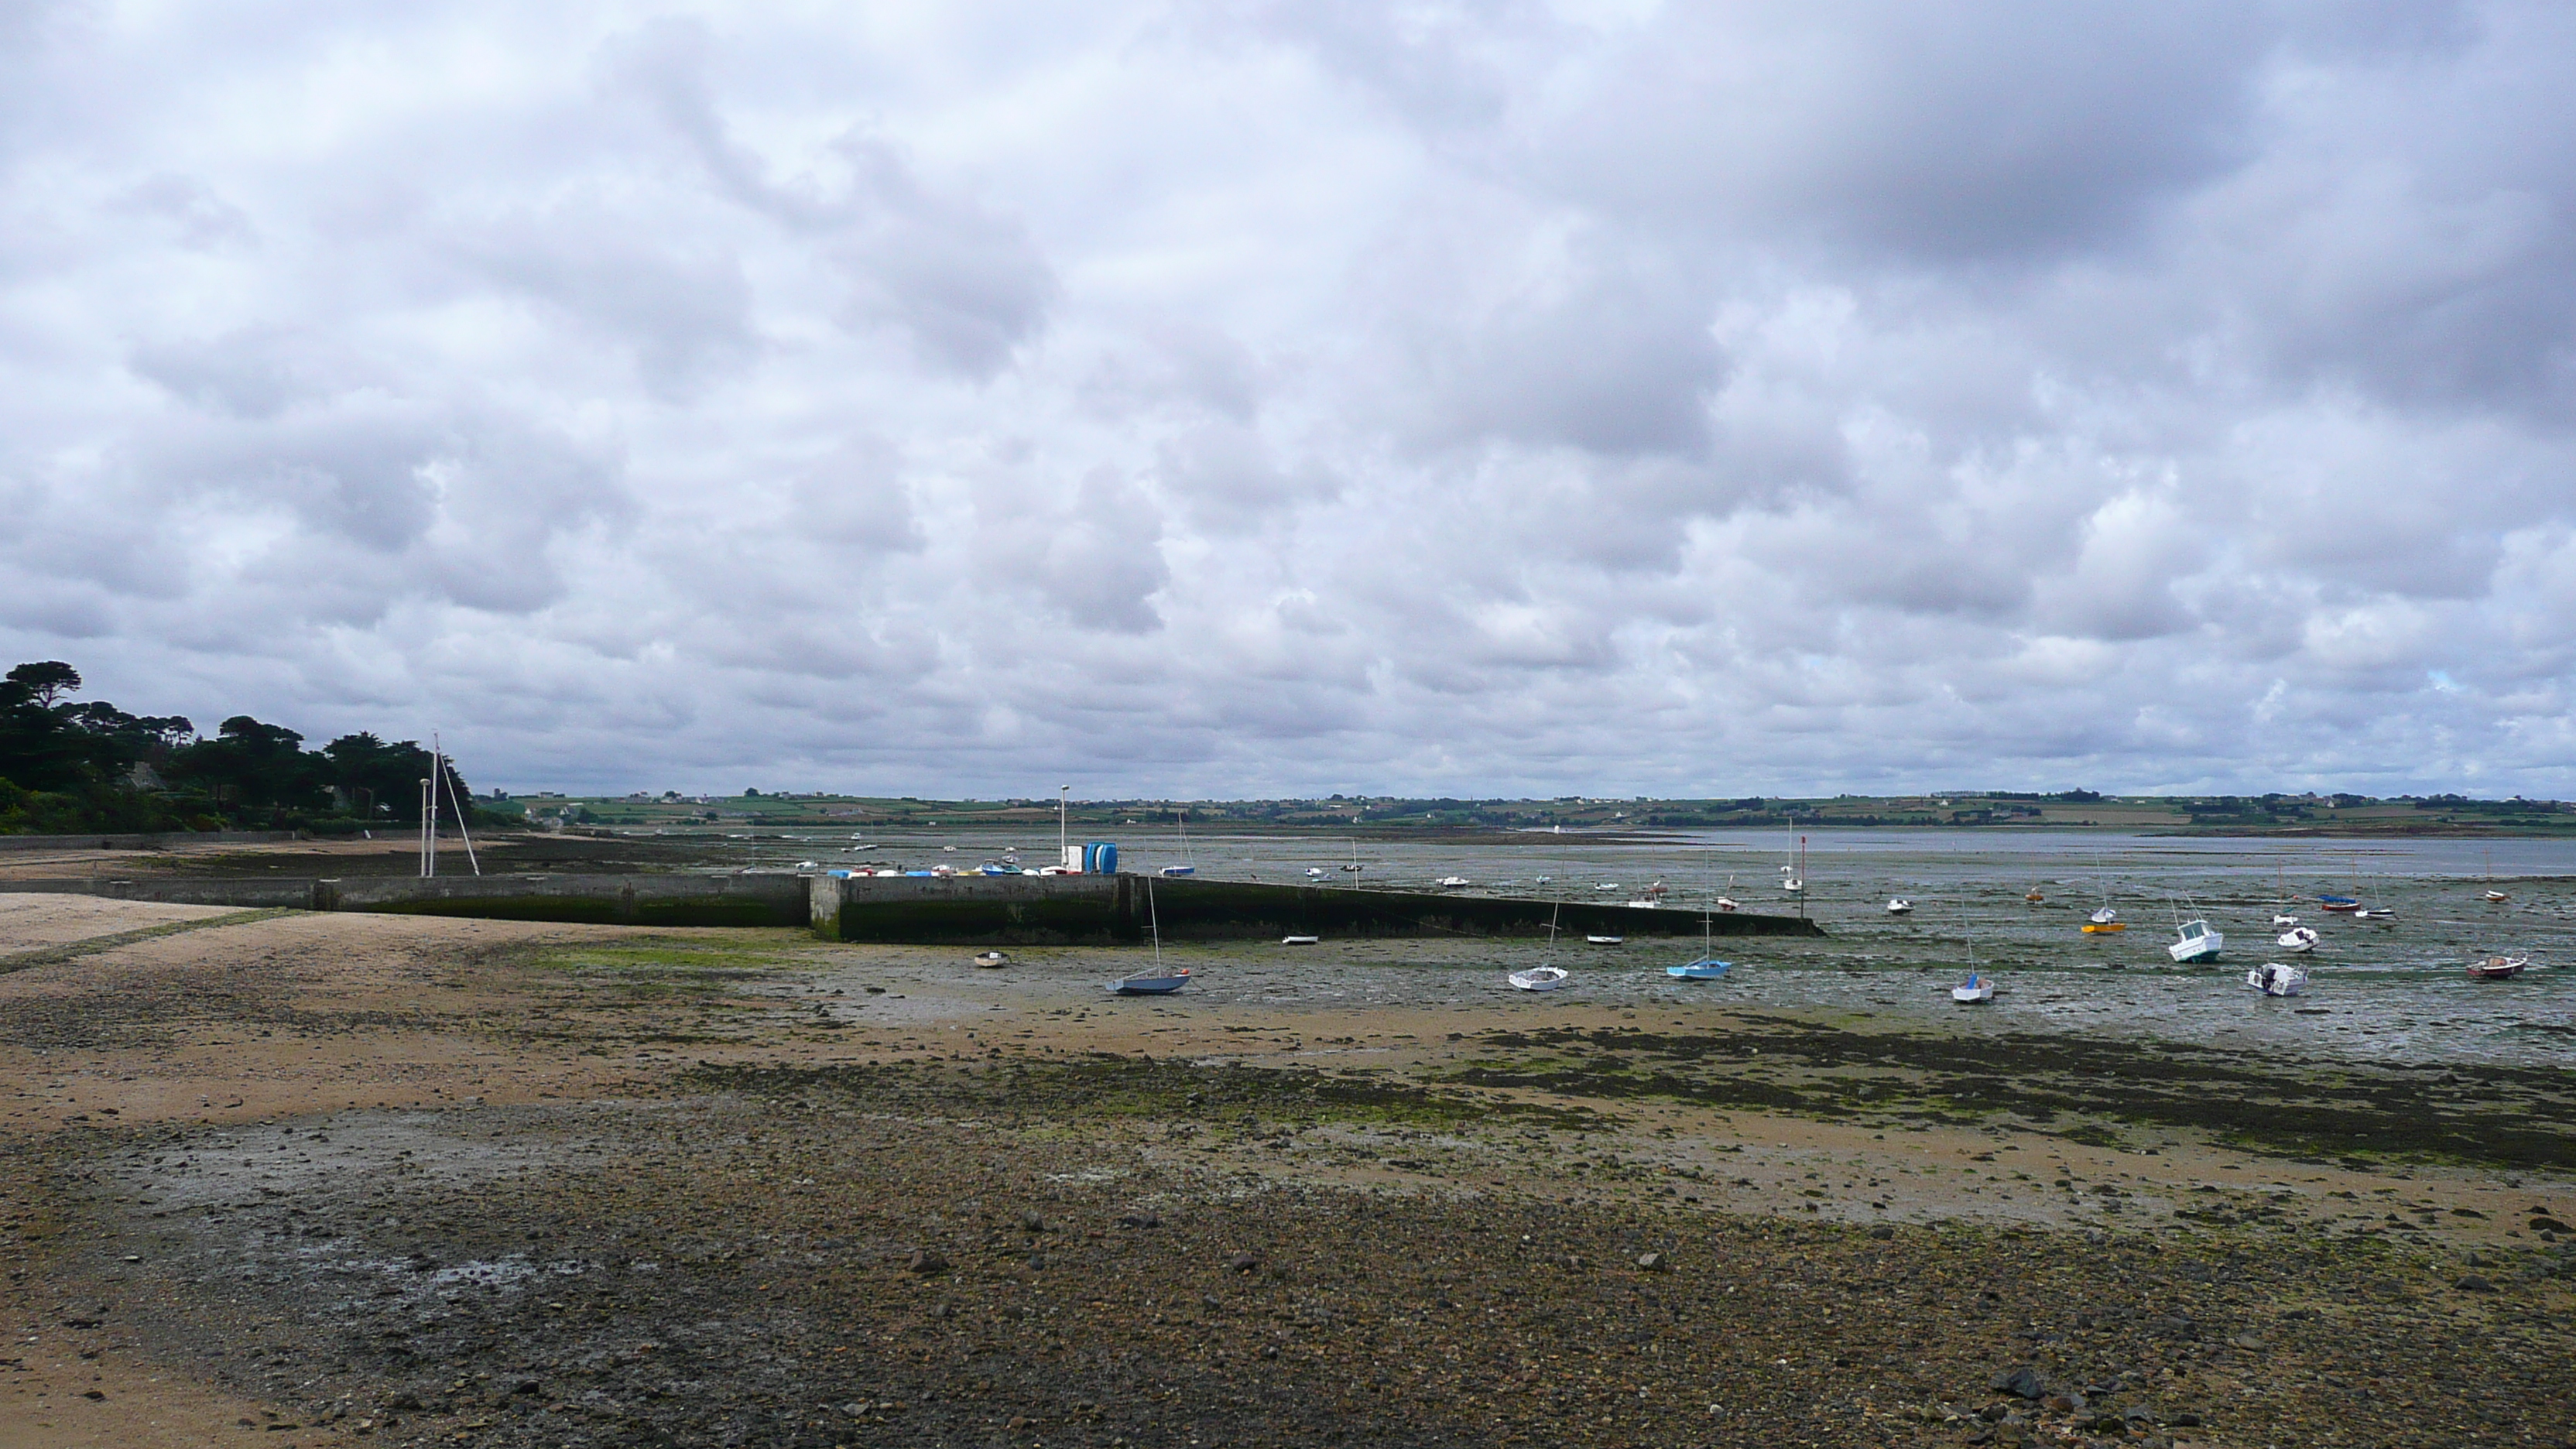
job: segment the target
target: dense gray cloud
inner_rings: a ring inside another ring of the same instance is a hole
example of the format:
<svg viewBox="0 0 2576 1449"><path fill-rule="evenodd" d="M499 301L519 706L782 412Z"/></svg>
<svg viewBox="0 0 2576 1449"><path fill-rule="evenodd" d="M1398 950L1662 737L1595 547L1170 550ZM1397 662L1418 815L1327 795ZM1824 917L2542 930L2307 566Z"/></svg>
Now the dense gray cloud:
<svg viewBox="0 0 2576 1449"><path fill-rule="evenodd" d="M1739 793L1939 786L2576 790L2576 158L2576 14L2542 3L2098 5L1835 3L1116 6L792 15L752 6L119 9L63 1L0 13L0 648L72 660L129 709L274 717L313 731L445 729L480 783L978 793L1331 791Z"/></svg>

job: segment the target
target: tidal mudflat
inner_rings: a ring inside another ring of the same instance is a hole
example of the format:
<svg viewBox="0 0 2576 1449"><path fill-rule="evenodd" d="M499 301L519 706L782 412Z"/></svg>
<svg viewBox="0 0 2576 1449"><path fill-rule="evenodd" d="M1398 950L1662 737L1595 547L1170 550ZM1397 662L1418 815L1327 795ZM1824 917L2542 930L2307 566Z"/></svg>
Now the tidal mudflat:
<svg viewBox="0 0 2576 1449"><path fill-rule="evenodd" d="M2546 1060L2443 1060L2082 1028L2058 1019L1772 998L1754 981L1675 996L1630 961L1551 1001L1501 991L1499 968L1527 942L1194 948L1204 984L1170 1000L1110 999L1098 987L1144 952L1049 950L982 972L962 952L822 945L789 933L665 932L377 917L102 911L0 897L1 1444L756 1445L2358 1443L2565 1443L2571 1400L2570 1073Z"/></svg>

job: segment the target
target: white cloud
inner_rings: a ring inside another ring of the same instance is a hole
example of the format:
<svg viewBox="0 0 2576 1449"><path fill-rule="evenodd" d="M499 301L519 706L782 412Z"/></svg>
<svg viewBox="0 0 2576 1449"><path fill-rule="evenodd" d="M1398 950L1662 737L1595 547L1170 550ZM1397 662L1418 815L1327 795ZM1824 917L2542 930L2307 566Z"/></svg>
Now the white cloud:
<svg viewBox="0 0 2576 1449"><path fill-rule="evenodd" d="M1829 4L853 11L430 3L396 11L17 8L0 21L0 648L69 659L129 709L277 717L311 733L445 729L481 782L1009 793L1071 778L1096 791L1772 792L1976 780L2028 785L2576 789L2568 735L2576 481L2576 164L2567 159L2569 18L2540 3L2055 8Z"/></svg>

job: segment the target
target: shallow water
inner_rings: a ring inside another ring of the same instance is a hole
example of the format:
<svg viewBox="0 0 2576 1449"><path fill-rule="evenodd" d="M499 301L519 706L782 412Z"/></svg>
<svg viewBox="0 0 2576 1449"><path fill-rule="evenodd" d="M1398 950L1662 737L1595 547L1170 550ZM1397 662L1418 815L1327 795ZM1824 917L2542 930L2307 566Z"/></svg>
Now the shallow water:
<svg viewBox="0 0 2576 1449"><path fill-rule="evenodd" d="M1500 976L1550 955L1544 943L1422 940L1188 949L1201 971L1189 994L1243 1005L1472 1006L1499 1023L1543 1019L1553 999L1685 1015L1694 1004L1859 1011L1885 1018L1937 1018L1948 1031L2112 1033L2316 1056L2568 1066L2576 1053L2576 841L2450 839L2375 841L2147 836L2029 831L1805 831L1806 911L1829 932L1825 940L1736 940L1719 944L1737 969L1718 983L1677 983L1661 968L1699 955L1696 941L1639 937L1615 949L1562 940L1549 958L1575 973L1552 997L1509 992ZM1192 834L1190 854L1202 878L1298 882L1319 868L1327 883L1420 891L1447 874L1468 877L1475 892L1614 902L1661 881L1667 909L1694 910L1724 892L1759 912L1801 909L1778 886L1787 833L1679 832L1650 844L1540 834L1512 844L1364 843L1353 874L1349 844L1331 838ZM993 837L929 833L863 843L863 858L969 867L996 853ZM2183 915L2200 914L2228 938L2219 966L2174 969L2164 949ZM1119 830L1123 868L1147 873L1182 857L1169 826ZM2297 960L2313 973L2304 997L2263 999L2242 984L2246 969L2267 960ZM846 834L760 844L764 865L850 854ZM2531 956L2544 966L2508 983L2469 980L2465 963L2496 952ZM2279 953L2270 919L2284 906L2324 938L2307 959ZM2002 983L1991 1005L1960 1008L1946 994L1972 960ZM2318 910L2319 893L2346 894L2397 912L2390 922L2356 922ZM2107 899L2130 925L2121 935L2087 936L2078 927ZM1053 859L1053 833L1019 840L1026 864ZM1916 902L1912 916L1890 916L1883 906L1896 893ZM2490 873L2506 904L2482 902Z"/></svg>

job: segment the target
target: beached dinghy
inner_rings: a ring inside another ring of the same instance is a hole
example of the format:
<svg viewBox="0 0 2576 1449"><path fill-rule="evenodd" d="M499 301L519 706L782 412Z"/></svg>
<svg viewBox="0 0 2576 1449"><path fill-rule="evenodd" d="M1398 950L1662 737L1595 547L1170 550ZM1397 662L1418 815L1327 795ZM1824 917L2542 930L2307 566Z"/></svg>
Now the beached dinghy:
<svg viewBox="0 0 2576 1449"><path fill-rule="evenodd" d="M1436 885L1440 888L1446 890L1462 889L1467 887L1472 883L1466 878L1454 875L1438 879Z"/></svg>
<svg viewBox="0 0 2576 1449"><path fill-rule="evenodd" d="M1592 934L1586 936L1587 944L1616 946L1624 944L1624 937L1619 935L1603 934Z"/></svg>
<svg viewBox="0 0 2576 1449"><path fill-rule="evenodd" d="M2312 927L2295 926L2276 938L2276 946L2286 952L2302 954L2312 952L2321 937Z"/></svg>
<svg viewBox="0 0 2576 1449"><path fill-rule="evenodd" d="M2498 956L2471 964L2465 969L2472 979L2487 980L2502 980L2511 979L2519 975L2531 965L2528 957L2508 957Z"/></svg>
<svg viewBox="0 0 2576 1449"><path fill-rule="evenodd" d="M1992 980L1972 970L1966 980L1949 988L1953 1002L1969 1004L1990 1002L1995 994L1995 986Z"/></svg>
<svg viewBox="0 0 2576 1449"><path fill-rule="evenodd" d="M974 956L973 963L977 968L992 969L1004 967L1010 964L1010 960L1006 953L998 950L987 950Z"/></svg>
<svg viewBox="0 0 2576 1449"><path fill-rule="evenodd" d="M1507 974L1507 980L1513 989L1530 992L1552 991L1560 988L1570 974L1564 969L1552 966L1541 966Z"/></svg>
<svg viewBox="0 0 2576 1449"><path fill-rule="evenodd" d="M1910 899L1899 897L1893 897L1887 903L1885 908L1887 913L1891 915L1907 915L1913 911L1914 906Z"/></svg>
<svg viewBox="0 0 2576 1449"><path fill-rule="evenodd" d="M2080 929L2087 934L2106 934L2124 932L2127 925L2119 920L2116 908L2106 904L2090 913L2087 921Z"/></svg>
<svg viewBox="0 0 2576 1449"><path fill-rule="evenodd" d="M1282 937L1280 944L1293 946L1300 945L1312 945L1319 944L1321 937L1311 934L1291 934Z"/></svg>
<svg viewBox="0 0 2576 1449"><path fill-rule="evenodd" d="M2266 963L2247 972L2246 985L2270 997L2289 997L2301 994L2308 980L2308 974L2303 968L2279 963Z"/></svg>

